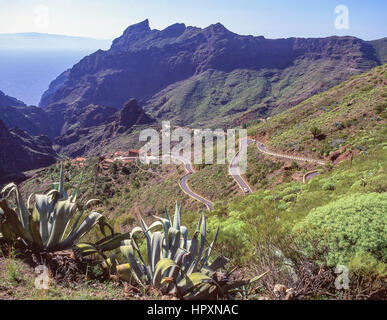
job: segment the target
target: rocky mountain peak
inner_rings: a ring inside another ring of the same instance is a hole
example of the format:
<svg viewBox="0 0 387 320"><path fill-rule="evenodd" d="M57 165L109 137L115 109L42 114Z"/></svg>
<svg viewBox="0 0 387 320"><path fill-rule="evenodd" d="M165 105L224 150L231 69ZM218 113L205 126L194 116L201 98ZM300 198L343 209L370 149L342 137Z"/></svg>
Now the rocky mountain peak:
<svg viewBox="0 0 387 320"><path fill-rule="evenodd" d="M145 20L139 23L129 26L124 32L122 36L114 40L111 47L113 49L124 49L126 48L131 44L129 43L134 42L142 38L150 32L151 32L148 19Z"/></svg>
<svg viewBox="0 0 387 320"><path fill-rule="evenodd" d="M224 33L226 32L231 33L225 26L218 22L219 23L213 24L204 29L207 31L211 31L215 33Z"/></svg>
<svg viewBox="0 0 387 320"><path fill-rule="evenodd" d="M173 37L177 37L184 33L187 27L186 26L184 23L176 23L160 31L160 37L168 38Z"/></svg>
<svg viewBox="0 0 387 320"><path fill-rule="evenodd" d="M132 25L127 28L124 32L124 35L127 35L131 33L138 32L146 32L151 31L149 24L149 20L147 19L143 21Z"/></svg>

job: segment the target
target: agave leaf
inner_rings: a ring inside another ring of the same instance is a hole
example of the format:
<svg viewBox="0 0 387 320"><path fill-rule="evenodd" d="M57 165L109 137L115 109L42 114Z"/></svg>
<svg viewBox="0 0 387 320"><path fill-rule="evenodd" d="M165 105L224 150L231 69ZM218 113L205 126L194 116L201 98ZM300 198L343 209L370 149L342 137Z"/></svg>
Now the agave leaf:
<svg viewBox="0 0 387 320"><path fill-rule="evenodd" d="M126 281L130 283L132 282L133 278L137 281L138 281L137 277L132 271L131 265L128 263L124 263L126 264L121 264L116 266L116 269L118 277L122 280ZM109 263L106 264L109 265Z"/></svg>
<svg viewBox="0 0 387 320"><path fill-rule="evenodd" d="M140 223L141 221L141 226L143 229L144 233L148 231L149 229L147 225L141 216Z"/></svg>
<svg viewBox="0 0 387 320"><path fill-rule="evenodd" d="M9 226L10 231L16 235L16 237L20 237L29 243L33 241L30 237L29 233L27 233L22 224L19 220L18 215L15 211L10 208L9 207L6 201L7 200L1 200L0 203L0 207L2 210L6 220L6 224L10 225Z"/></svg>
<svg viewBox="0 0 387 320"><path fill-rule="evenodd" d="M195 266L196 256L198 249L199 240L198 239L199 235L199 231L196 231L193 236L193 237L190 242L189 249L189 254L185 257L183 262L184 268L188 273L192 273Z"/></svg>
<svg viewBox="0 0 387 320"><path fill-rule="evenodd" d="M160 220L163 226L164 232L164 234L165 248L169 248L169 243L168 234L170 227L171 229L171 224L170 220L156 216L154 216L155 218ZM163 250L163 258L167 258L167 256L168 250ZM168 212L167 215L169 218Z"/></svg>
<svg viewBox="0 0 387 320"><path fill-rule="evenodd" d="M171 221L169 213L167 208L165 208L165 212L166 218L168 221Z"/></svg>
<svg viewBox="0 0 387 320"><path fill-rule="evenodd" d="M172 226L169 230L168 235L168 242L170 247L166 249L168 250L167 258L174 259L178 249L180 248L180 230L176 229L173 227Z"/></svg>
<svg viewBox="0 0 387 320"><path fill-rule="evenodd" d="M131 245L137 254L140 260L142 265L143 273L147 278L149 282L151 281L152 277L150 268L148 268L143 258L140 250L134 238L129 239L131 240L124 240L123 243Z"/></svg>
<svg viewBox="0 0 387 320"><path fill-rule="evenodd" d="M153 279L153 284L156 288L160 288L163 282L163 277L167 270L173 267L175 267L179 268L179 267L172 259L166 258L162 258L164 259L159 260L156 266Z"/></svg>
<svg viewBox="0 0 387 320"><path fill-rule="evenodd" d="M16 203L16 211L23 228L25 231L25 237L30 241L32 241L32 237L29 231L29 226L28 226L30 214L25 204L22 196L16 184L12 183L8 184L4 189L3 187L2 193L8 193L6 197L6 199L10 197L12 193L14 194Z"/></svg>
<svg viewBox="0 0 387 320"><path fill-rule="evenodd" d="M78 226L79 223L81 219L84 215L84 213L86 209L91 203L101 201L97 199L92 199L86 202L86 203L80 211L69 233L69 234L73 233ZM102 228L103 232L102 232L105 236L104 231ZM70 223L70 220L69 221Z"/></svg>
<svg viewBox="0 0 387 320"><path fill-rule="evenodd" d="M62 200L58 202L56 207L55 207L53 216L49 218L52 219L52 227L50 233L49 238L46 245L48 250L55 250L56 247L62 239L64 235L65 229L74 212L76 205L68 200ZM70 246L66 249L70 248L74 244L70 244Z"/></svg>
<svg viewBox="0 0 387 320"><path fill-rule="evenodd" d="M10 198L11 195L14 191L15 187L17 188L16 184L14 183L10 183L4 187L3 188L0 193L4 195L2 199L6 199Z"/></svg>
<svg viewBox="0 0 387 320"><path fill-rule="evenodd" d="M147 251L147 259L149 264L151 263L152 259L152 253L151 236L151 232L150 232L148 227L143 219L141 217L140 222L141 220L142 229L144 235L146 239ZM150 270L150 274L151 272L150 279L152 278L152 274L153 272L151 267ZM138 251L139 253L139 250Z"/></svg>
<svg viewBox="0 0 387 320"><path fill-rule="evenodd" d="M75 251L84 257L89 255L98 253L99 251L96 246L91 243L80 243L76 245L75 244L74 249Z"/></svg>
<svg viewBox="0 0 387 320"><path fill-rule="evenodd" d="M149 261L148 262L150 266L152 276L154 273L156 265L161 258L161 254L162 246L164 238L164 234L160 232L156 232L152 234L151 239L151 246L152 250L151 255L151 260Z"/></svg>
<svg viewBox="0 0 387 320"><path fill-rule="evenodd" d="M152 223L147 230L148 231L150 231L155 228L159 226L163 226L163 223L160 221L156 221Z"/></svg>
<svg viewBox="0 0 387 320"><path fill-rule="evenodd" d="M98 222L103 216L100 214L96 212L92 212L86 217L80 225L79 227L69 234L65 240L58 245L59 250L65 250L70 248L80 239L95 226Z"/></svg>
<svg viewBox="0 0 387 320"><path fill-rule="evenodd" d="M135 234L139 232L143 232L143 229L140 227L137 227L133 228L133 229L130 234L130 238L133 238Z"/></svg>
<svg viewBox="0 0 387 320"><path fill-rule="evenodd" d="M39 212L40 218L40 232L43 243L43 244L47 244L49 234L48 229L48 221L50 213L52 210L52 206L50 202L50 198L48 196L44 195L36 195L35 198L35 207L38 212Z"/></svg>
<svg viewBox="0 0 387 320"><path fill-rule="evenodd" d="M174 261L178 267L174 267L169 270L168 277L170 277L176 280L176 282L180 281L183 276L185 276L184 268L183 267L183 262L182 264L184 257L189 254L188 253L187 251L181 248L179 248L175 258ZM167 293L168 292L174 287L170 284L167 289Z"/></svg>
<svg viewBox="0 0 387 320"><path fill-rule="evenodd" d="M130 267L133 272L133 275L136 281L140 283L144 275L146 275L140 266L134 254L134 249L131 243L126 245L122 246L121 245L120 250L122 254L129 263ZM117 271L118 269L119 265L118 267L117 265Z"/></svg>
<svg viewBox="0 0 387 320"><path fill-rule="evenodd" d="M204 274L199 272L195 272L188 275L183 278L178 284L178 286L182 295L184 295L191 291L197 286L201 285L201 284L213 282L213 279Z"/></svg>
<svg viewBox="0 0 387 320"><path fill-rule="evenodd" d="M180 230L181 232L181 234L183 238L182 243L182 247L185 249L187 249L188 234L188 230L185 226L181 226Z"/></svg>
<svg viewBox="0 0 387 320"><path fill-rule="evenodd" d="M130 238L129 232L124 234L111 234L111 235L104 238L95 243L95 245L99 250L103 252L106 251L110 251L120 247L122 241Z"/></svg>
<svg viewBox="0 0 387 320"><path fill-rule="evenodd" d="M101 200L99 199L91 199L87 201L83 208L83 210L86 210L90 205L94 203L101 202Z"/></svg>
<svg viewBox="0 0 387 320"><path fill-rule="evenodd" d="M198 266L201 260L201 259L204 249L206 241L206 220L203 214L202 213L200 220L201 220L200 229L200 244L198 256L197 256L194 268L195 272L196 271L198 270Z"/></svg>
<svg viewBox="0 0 387 320"><path fill-rule="evenodd" d="M29 210L33 210L33 207L31 203L32 199L34 195L33 193L28 197L27 204L27 209Z"/></svg>
<svg viewBox="0 0 387 320"><path fill-rule="evenodd" d="M179 207L177 201L176 203L176 207L174 216L173 225L172 225L174 229L180 230L181 218L181 207Z"/></svg>
<svg viewBox="0 0 387 320"><path fill-rule="evenodd" d="M28 218L30 218L29 225L29 229L34 245L40 250L44 249L43 248L43 242L39 231L40 227L40 216L38 210L34 207L33 214Z"/></svg>

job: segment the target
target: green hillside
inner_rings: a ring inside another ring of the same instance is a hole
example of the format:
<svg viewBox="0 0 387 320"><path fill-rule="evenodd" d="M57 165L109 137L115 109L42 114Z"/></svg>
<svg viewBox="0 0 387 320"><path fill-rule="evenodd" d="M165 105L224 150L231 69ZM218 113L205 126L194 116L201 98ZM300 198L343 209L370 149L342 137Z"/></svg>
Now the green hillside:
<svg viewBox="0 0 387 320"><path fill-rule="evenodd" d="M289 152L308 154L314 157L327 157L332 152L347 144L361 151L368 151L374 146L384 142L386 132L385 125L387 117L387 65L383 65L361 75L355 77L321 94L314 96L289 110L273 117L269 121L249 127L249 135L255 136L260 140L266 141L271 148ZM318 129L318 136L313 136L312 129Z"/></svg>
<svg viewBox="0 0 387 320"><path fill-rule="evenodd" d="M289 272L277 256L280 251L292 266L295 274L302 276L301 270L296 267L310 261L333 272L334 266L344 264L353 272L351 281L363 281L361 287L368 293L376 288L381 288L383 280L387 273L386 257L387 239L387 223L385 218L387 205L387 183L386 101L387 66L384 65L311 98L297 106L262 123L249 128L250 134L265 142L269 149L275 149L283 152L329 158L334 154L340 153L343 145L349 144L353 159L344 156L341 163L330 163L325 167L319 167L320 174L306 183L289 179L273 185L269 180L274 178L269 169L274 165L267 166L270 157L265 156L248 164L261 172L261 182L256 185L257 191L245 197L239 197L228 203L218 203L216 209L210 213L209 224L213 229L220 223L223 231L219 250L226 253L238 263L249 266L257 272L276 266L280 272L266 284L287 283L288 288L294 286L294 280L289 278ZM314 139L309 129L317 125L325 136L322 140ZM346 297L358 298L356 292L347 292ZM308 258L300 257L299 252L304 252ZM262 176L262 169L266 171L267 177ZM260 170L259 163L266 165ZM312 271L310 278L317 276ZM270 247L280 250L276 253ZM340 143L331 143L340 139Z"/></svg>
<svg viewBox="0 0 387 320"><path fill-rule="evenodd" d="M203 125L212 126L229 125L244 112L253 112L256 117L269 116L280 112L308 98L317 92L323 91L348 78L355 73L361 72L359 70L355 71L353 67L344 64L339 68L336 61L328 59L321 63L315 64L306 59L299 59L292 65L284 69L267 69L257 70L237 69L228 73L217 70L210 70L184 81L171 85L156 95L144 108L151 114L157 118L168 119L179 125ZM337 70L328 74L327 70Z"/></svg>

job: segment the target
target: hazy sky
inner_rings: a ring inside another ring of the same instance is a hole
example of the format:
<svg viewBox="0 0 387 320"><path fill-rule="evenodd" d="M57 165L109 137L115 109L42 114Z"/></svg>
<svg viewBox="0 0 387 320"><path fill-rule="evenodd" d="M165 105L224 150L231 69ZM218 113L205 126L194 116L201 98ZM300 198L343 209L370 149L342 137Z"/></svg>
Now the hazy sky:
<svg viewBox="0 0 387 320"><path fill-rule="evenodd" d="M162 29L176 22L182 22L188 25L204 27L217 22L224 24L229 30L241 34L262 35L268 38L295 37L321 37L333 35L352 35L367 40L375 39L387 36L387 0L319 0L167 0L0 0L0 33L39 32L91 37L103 39L112 39L120 36L127 26L149 18L151 29ZM334 8L339 5L345 5L349 11L349 29L340 30L336 29L334 24L336 17Z"/></svg>

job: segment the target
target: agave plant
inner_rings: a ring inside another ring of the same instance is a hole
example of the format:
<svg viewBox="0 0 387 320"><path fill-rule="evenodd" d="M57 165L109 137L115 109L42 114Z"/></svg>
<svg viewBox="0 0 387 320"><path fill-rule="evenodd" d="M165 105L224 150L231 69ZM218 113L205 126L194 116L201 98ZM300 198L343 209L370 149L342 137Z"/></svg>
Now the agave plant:
<svg viewBox="0 0 387 320"><path fill-rule="evenodd" d="M25 245L35 252L53 252L72 248L76 243L96 225L98 224L103 234L105 235L105 226L113 233L112 229L107 223L105 218L102 214L95 212L85 213L88 206L99 200L93 199L88 201L82 206L77 200L79 190L82 183L82 175L78 184L73 193L69 196L64 189L63 176L63 166L61 166L59 183L54 184L54 189L43 195L30 195L26 204L17 186L13 183L6 186L2 191L4 198L0 200L0 239L11 241L19 240ZM12 207L8 204L13 194L16 206Z"/></svg>
<svg viewBox="0 0 387 320"><path fill-rule="evenodd" d="M251 280L234 282L229 280L229 273L222 274L222 280L218 279L218 270L224 268L228 261L224 256L220 255L210 263L209 259L219 232L219 228L217 229L214 240L207 247L206 223L205 216L201 215L192 239L188 239L188 229L181 225L181 206L176 205L176 209L173 220L171 220L168 211L166 211L166 218L156 217L158 220L148 227L141 218L141 227L133 228L129 239L123 241L120 250L127 263L116 266L117 273L122 280L135 281L144 285L151 285L160 290L165 294L174 294L183 299L201 299L220 295L224 296L237 287L251 283L259 279L262 275ZM147 249L147 264L141 253L135 237L135 233L141 233L145 236ZM162 226L162 231L152 232L153 228Z"/></svg>

